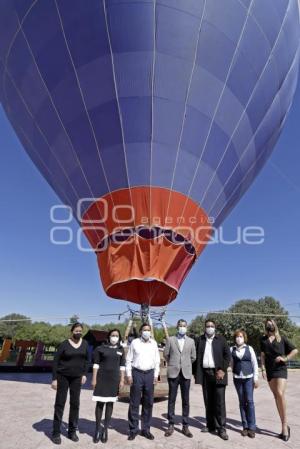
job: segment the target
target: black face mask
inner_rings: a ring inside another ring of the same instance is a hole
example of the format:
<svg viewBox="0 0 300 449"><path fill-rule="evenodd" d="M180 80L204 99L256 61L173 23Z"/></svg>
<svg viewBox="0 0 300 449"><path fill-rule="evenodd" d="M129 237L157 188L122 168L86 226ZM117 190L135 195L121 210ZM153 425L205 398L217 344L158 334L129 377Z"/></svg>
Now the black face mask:
<svg viewBox="0 0 300 449"><path fill-rule="evenodd" d="M82 336L82 334L80 333L73 333L73 339L79 341Z"/></svg>
<svg viewBox="0 0 300 449"><path fill-rule="evenodd" d="M270 324L267 324L266 329L268 332L274 332L275 330L275 329L274 325Z"/></svg>

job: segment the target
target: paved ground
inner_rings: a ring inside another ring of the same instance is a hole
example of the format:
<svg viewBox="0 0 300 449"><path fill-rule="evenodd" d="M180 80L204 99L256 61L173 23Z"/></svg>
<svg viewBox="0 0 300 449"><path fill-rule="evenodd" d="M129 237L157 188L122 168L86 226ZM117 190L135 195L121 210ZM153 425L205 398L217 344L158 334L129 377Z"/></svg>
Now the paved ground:
<svg viewBox="0 0 300 449"><path fill-rule="evenodd" d="M166 411L167 403L164 399L155 403L152 430L155 436L155 441L149 441L139 435L134 442L127 441L127 416L128 404L124 402L118 402L115 407L112 427L109 431L109 440L105 447L109 449L137 448L142 449L199 449L242 448L264 449L268 447L277 448L300 448L300 409L299 405L300 393L300 371L289 372L289 379L287 395L289 418L292 436L289 442L285 443L277 438L277 434L280 430L280 424L273 398L266 382L261 380L259 389L255 393L258 433L254 441L240 436L240 419L236 392L231 381L226 393L227 401L228 429L229 441L225 442L216 436L201 433L200 429L204 422L203 416L204 412L201 387L197 385L192 385L191 396L191 429L194 435L194 439L188 439L176 431L171 438L164 438L163 430L166 426ZM49 374L20 374L0 373L0 403L1 407L0 420L0 449L46 449L55 447L49 439L51 431L53 408L55 393L49 387ZM90 389L86 388L81 393L81 418L79 422L79 431L80 443L74 443L63 437L61 448L69 448L86 449L95 447L92 438L94 427L94 404L91 400L92 393ZM66 422L68 409L66 410L63 434L66 435ZM177 412L180 411L180 394L178 398Z"/></svg>

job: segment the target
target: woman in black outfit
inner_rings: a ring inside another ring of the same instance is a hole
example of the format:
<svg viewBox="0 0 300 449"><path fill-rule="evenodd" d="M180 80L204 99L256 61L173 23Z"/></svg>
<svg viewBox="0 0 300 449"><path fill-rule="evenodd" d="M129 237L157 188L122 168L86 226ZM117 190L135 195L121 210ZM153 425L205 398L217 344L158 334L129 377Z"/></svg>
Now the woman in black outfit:
<svg viewBox="0 0 300 449"><path fill-rule="evenodd" d="M266 335L261 338L261 357L262 375L264 379L267 379L271 390L274 396L282 425L282 431L279 437L285 441L288 441L290 437L290 428L287 423L286 405L285 394L287 378L287 362L293 358L298 352L294 345L285 337L280 335L278 328L275 321L271 319L267 319L265 322L265 327Z"/></svg>
<svg viewBox="0 0 300 449"><path fill-rule="evenodd" d="M92 400L97 402L95 411L96 421L96 425L95 434L93 439L94 443L98 443L101 438L101 442L106 443L108 438L107 430L110 422L113 410L113 403L116 402L119 390L124 384L125 360L124 348L121 345L121 335L118 329L114 329L109 332L107 344L99 346L95 349L93 371L92 385L94 391ZM101 421L105 403L106 404L105 413L104 426L101 432Z"/></svg>
<svg viewBox="0 0 300 449"><path fill-rule="evenodd" d="M81 385L85 383L88 370L89 355L88 352L88 345L86 341L82 339L83 326L79 323L74 323L71 328L72 337L62 342L59 347L54 359L53 366L53 379L51 387L57 391L54 409L54 414L52 440L55 444L61 444L61 426L65 404L67 397L68 390L70 390L70 406L68 432L68 438L75 442L79 440L76 432L79 413L79 409Z"/></svg>

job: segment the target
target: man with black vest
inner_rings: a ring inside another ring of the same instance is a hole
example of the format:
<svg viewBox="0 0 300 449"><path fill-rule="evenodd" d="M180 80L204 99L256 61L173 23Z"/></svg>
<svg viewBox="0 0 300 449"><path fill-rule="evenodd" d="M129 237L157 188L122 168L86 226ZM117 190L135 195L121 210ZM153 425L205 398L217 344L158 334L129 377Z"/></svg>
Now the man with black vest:
<svg viewBox="0 0 300 449"><path fill-rule="evenodd" d="M187 329L187 322L181 318L177 323L177 334L167 339L164 351L164 357L168 364L167 373L169 386L168 407L168 417L169 425L165 435L167 437L171 436L174 431L175 405L178 389L180 385L182 402L182 425L183 423L182 433L191 439L193 436L188 427L189 409L189 398L190 386L192 375L192 365L196 358L196 350L194 340L190 338L186 335Z"/></svg>
<svg viewBox="0 0 300 449"><path fill-rule="evenodd" d="M202 428L202 432L209 432L214 433L216 430L218 434L223 440L228 440L228 436L226 432L226 418L225 395L225 391L228 381L227 370L229 366L231 358L230 349L224 337L215 333L216 326L214 320L208 319L205 323L205 333L196 339L196 347L197 359L193 366L193 373L195 377L195 383L202 385L203 394L206 411L206 427Z"/></svg>

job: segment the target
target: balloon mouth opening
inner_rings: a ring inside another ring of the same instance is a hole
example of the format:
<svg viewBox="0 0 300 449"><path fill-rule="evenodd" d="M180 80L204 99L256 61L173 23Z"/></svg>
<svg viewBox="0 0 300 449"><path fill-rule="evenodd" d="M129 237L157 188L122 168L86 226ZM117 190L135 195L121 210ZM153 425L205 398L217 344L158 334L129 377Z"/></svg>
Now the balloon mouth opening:
<svg viewBox="0 0 300 449"><path fill-rule="evenodd" d="M156 307L165 306L176 298L178 290L172 286L161 280L153 278L145 278L139 279L135 278L125 280L111 284L106 290L107 295L115 299L127 300L139 304L142 302L147 305Z"/></svg>
<svg viewBox="0 0 300 449"><path fill-rule="evenodd" d="M173 244L178 246L182 246L189 255L194 256L196 255L196 250L194 246L188 238L177 232L175 232L171 229L165 229L157 226L153 227L147 227L140 226L133 228L127 228L111 234L102 238L102 239L97 245L95 249L96 254L106 250L109 245L120 244L130 241L130 239L135 238L140 238L146 240L164 239L169 242Z"/></svg>
<svg viewBox="0 0 300 449"><path fill-rule="evenodd" d="M96 252L101 279L107 295L111 297L137 303L144 303L151 306L161 306L166 305L175 299L182 283L193 264L196 259L196 255L188 253L184 243L176 244L167 239L162 235L156 239L145 239L136 234L134 234L124 242L112 243Z"/></svg>

